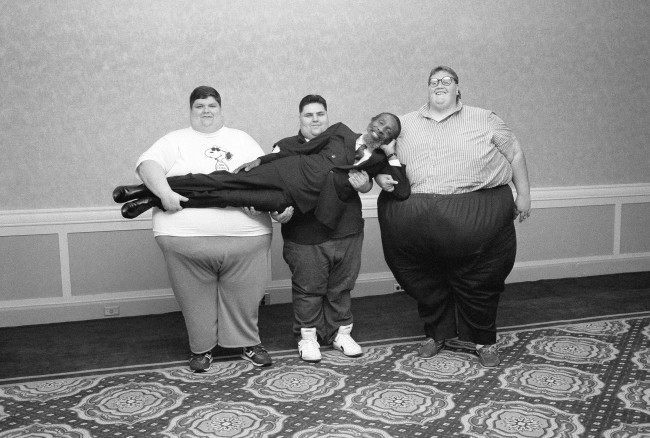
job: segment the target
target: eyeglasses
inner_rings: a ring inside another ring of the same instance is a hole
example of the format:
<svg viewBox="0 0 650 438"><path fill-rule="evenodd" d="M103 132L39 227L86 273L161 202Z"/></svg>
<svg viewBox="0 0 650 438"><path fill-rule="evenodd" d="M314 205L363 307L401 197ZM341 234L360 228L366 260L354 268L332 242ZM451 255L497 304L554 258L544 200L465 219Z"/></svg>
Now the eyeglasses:
<svg viewBox="0 0 650 438"><path fill-rule="evenodd" d="M429 83L430 86L436 86L440 83L442 83L442 85L448 86L455 82L453 78L448 76L438 79L431 79Z"/></svg>

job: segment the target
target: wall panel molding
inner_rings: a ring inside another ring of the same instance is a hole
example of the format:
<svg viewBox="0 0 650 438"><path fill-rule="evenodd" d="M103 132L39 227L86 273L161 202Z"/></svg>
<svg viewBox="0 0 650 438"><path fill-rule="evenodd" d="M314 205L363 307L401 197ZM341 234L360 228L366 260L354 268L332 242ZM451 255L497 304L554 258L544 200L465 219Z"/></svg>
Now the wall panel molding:
<svg viewBox="0 0 650 438"><path fill-rule="evenodd" d="M36 210L0 211L0 243L2 237L53 234L58 236L61 273L60 281L63 286L62 296L57 297L3 300L0 294L0 326L24 325L99 318L104 317L104 305L120 304L120 316L129 316L176 311L178 307L170 289L161 289L108 293L100 291L88 295L72 296L68 238L68 234L136 230L146 230L151 228L151 216L150 211L133 220L122 219L118 206L110 207ZM533 281L543 279L586 276L650 270L650 252L621 254L621 228L625 226L621 219L622 208L627 204L650 203L650 184L641 184L536 188L531 191L533 209L574 208L598 205L614 205L614 214L611 220L614 238L611 244L611 253L594 256L557 258L549 260L517 261L507 282ZM361 272L353 296L362 296L393 293L395 281L391 273L387 272ZM291 302L291 280L287 278L270 281L268 288L273 303ZM377 218L376 194L362 195L362 206L364 218ZM557 226L557 224L543 224L539 226Z"/></svg>

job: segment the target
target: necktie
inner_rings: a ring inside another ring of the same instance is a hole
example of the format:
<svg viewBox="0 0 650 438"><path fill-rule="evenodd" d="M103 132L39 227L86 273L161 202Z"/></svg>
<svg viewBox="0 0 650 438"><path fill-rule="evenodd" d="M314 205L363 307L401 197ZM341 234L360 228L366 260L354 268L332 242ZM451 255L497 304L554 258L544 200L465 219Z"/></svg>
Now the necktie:
<svg viewBox="0 0 650 438"><path fill-rule="evenodd" d="M361 160L360 159L364 157L364 152L367 148L367 146L365 145L361 145L355 152L355 161Z"/></svg>

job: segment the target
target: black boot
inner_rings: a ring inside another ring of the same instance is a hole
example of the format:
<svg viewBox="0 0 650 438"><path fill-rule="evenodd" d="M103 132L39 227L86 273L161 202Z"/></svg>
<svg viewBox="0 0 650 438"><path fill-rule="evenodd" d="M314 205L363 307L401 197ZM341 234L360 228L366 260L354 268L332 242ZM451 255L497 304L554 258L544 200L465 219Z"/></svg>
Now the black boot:
<svg viewBox="0 0 650 438"><path fill-rule="evenodd" d="M145 197L154 196L144 184L139 185L131 185L119 186L115 188L112 195L115 202L119 203L123 203L132 200Z"/></svg>
<svg viewBox="0 0 650 438"><path fill-rule="evenodd" d="M155 206L156 207L162 208L161 202L159 198L151 196L138 199L136 199L128 202L123 205L121 209L121 213L123 217L128 219L132 219L138 216L144 212Z"/></svg>

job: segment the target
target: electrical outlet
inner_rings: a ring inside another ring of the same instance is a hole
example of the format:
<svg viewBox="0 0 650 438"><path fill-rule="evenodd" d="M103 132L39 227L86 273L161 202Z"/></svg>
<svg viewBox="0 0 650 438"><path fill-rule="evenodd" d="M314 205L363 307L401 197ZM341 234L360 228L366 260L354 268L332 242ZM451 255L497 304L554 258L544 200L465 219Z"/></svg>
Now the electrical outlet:
<svg viewBox="0 0 650 438"><path fill-rule="evenodd" d="M120 312L120 310L119 305L112 305L108 306L104 306L104 316L118 316Z"/></svg>
<svg viewBox="0 0 650 438"><path fill-rule="evenodd" d="M400 284L396 283L394 283L393 288L394 292L399 292L403 291L403 289Z"/></svg>

